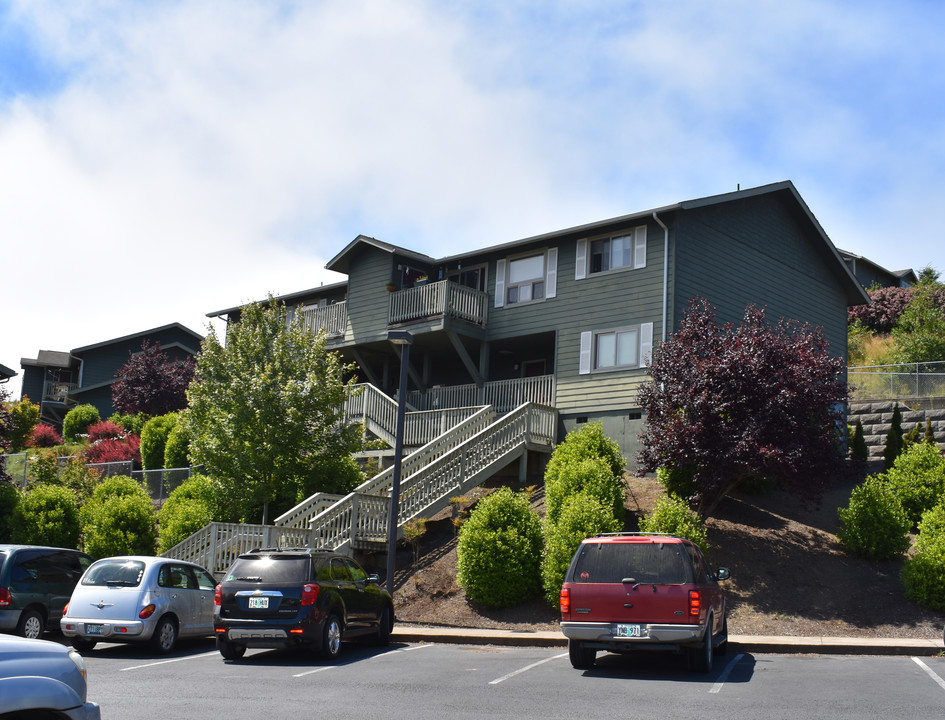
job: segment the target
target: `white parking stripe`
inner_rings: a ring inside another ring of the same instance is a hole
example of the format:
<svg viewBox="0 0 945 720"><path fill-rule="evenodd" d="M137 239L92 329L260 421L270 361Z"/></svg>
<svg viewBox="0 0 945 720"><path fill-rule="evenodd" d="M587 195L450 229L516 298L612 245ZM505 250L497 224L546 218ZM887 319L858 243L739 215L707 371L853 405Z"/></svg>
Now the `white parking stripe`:
<svg viewBox="0 0 945 720"><path fill-rule="evenodd" d="M517 670L497 679L490 681L490 684L497 684L517 675L528 671L547 662L565 657L569 654L567 653L563 653L539 661Z"/></svg>
<svg viewBox="0 0 945 720"><path fill-rule="evenodd" d="M216 650L210 652L204 653L166 660L153 662L146 664L121 668L120 671L125 671L145 668L182 661L210 656L219 654Z"/></svg>
<svg viewBox="0 0 945 720"><path fill-rule="evenodd" d="M717 679L717 681L710 690L710 694L717 694L722 688L725 682L737 663L744 657L744 654L738 654L733 659L726 667Z"/></svg>
<svg viewBox="0 0 945 720"><path fill-rule="evenodd" d="M913 660L945 691L945 679L943 679L939 676L925 663L919 657L912 657Z"/></svg>
<svg viewBox="0 0 945 720"><path fill-rule="evenodd" d="M298 678L306 676L323 671L333 669L338 666L329 665L320 667L301 673L292 675L293 677Z"/></svg>
<svg viewBox="0 0 945 720"><path fill-rule="evenodd" d="M435 646L431 644L425 644L411 647L387 651L364 659L367 661L383 657L389 654L394 654L431 647ZM293 675L296 678L302 677L326 670L330 669L337 666L324 666Z"/></svg>

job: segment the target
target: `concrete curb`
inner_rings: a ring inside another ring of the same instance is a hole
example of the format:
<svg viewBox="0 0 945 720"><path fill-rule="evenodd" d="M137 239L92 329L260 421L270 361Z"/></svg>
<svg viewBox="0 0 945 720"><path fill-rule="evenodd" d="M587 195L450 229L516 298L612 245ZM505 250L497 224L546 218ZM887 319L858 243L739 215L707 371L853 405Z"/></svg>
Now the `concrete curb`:
<svg viewBox="0 0 945 720"><path fill-rule="evenodd" d="M923 656L935 656L945 654L945 647L941 639L899 639L759 636L732 635L729 639L729 652L752 653L796 654L886 655ZM392 642L421 642L459 644L545 647L567 648L567 639L558 631L510 631L474 628L439 627L401 624L395 626L392 636Z"/></svg>

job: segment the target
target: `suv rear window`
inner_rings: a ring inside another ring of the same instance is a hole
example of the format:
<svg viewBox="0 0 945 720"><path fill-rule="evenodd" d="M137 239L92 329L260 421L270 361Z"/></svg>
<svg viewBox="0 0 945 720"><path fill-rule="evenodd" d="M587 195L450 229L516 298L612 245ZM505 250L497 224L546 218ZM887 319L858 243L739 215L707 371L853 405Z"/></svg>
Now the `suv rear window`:
<svg viewBox="0 0 945 720"><path fill-rule="evenodd" d="M135 587L139 585L142 579L145 567L143 562L135 560L107 560L96 563L82 579L82 586L118 586Z"/></svg>
<svg viewBox="0 0 945 720"><path fill-rule="evenodd" d="M680 543L646 542L596 542L583 544L575 556L569 576L570 583L622 583L625 579L642 584L684 584L693 582L691 566L684 545Z"/></svg>
<svg viewBox="0 0 945 720"><path fill-rule="evenodd" d="M245 557L238 558L227 574L226 580L274 583L303 583L309 580L310 557L304 556L269 555L271 556Z"/></svg>

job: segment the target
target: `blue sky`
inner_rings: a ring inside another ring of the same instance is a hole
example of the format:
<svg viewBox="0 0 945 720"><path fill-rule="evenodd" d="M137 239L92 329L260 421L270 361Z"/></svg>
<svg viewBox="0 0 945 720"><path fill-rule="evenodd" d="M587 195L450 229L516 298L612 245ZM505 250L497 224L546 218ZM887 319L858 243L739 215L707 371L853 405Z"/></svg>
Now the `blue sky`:
<svg viewBox="0 0 945 720"><path fill-rule="evenodd" d="M932 267L945 271L940 208L945 191L945 4L929 0L861 1L674 0L645 2L472 0L342 0L279 2L274 0L98 1L0 0L0 231L4 272L0 300L7 311L0 341L0 363L14 368L41 349L66 350L177 321L205 333L208 312L341 279L324 270L325 262L361 233L438 257L685 200L790 179L835 243L891 269Z"/></svg>

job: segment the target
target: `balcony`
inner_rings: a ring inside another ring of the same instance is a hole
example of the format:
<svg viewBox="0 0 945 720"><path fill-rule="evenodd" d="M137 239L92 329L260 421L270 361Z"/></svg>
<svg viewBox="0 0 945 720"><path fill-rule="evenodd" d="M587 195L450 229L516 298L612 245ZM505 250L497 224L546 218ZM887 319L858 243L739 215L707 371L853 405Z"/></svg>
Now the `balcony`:
<svg viewBox="0 0 945 720"><path fill-rule="evenodd" d="M556 384L554 374L534 377L485 382L482 387L472 384L429 388L425 391L409 391L406 398L410 405L418 410L425 411L471 406L492 405L499 414L507 413L527 402L531 402L554 406L556 401Z"/></svg>
<svg viewBox="0 0 945 720"><path fill-rule="evenodd" d="M79 387L78 383L63 382L59 381L47 380L44 382L43 395L43 402L49 402L64 403L68 401L70 394L76 391Z"/></svg>
<svg viewBox="0 0 945 720"><path fill-rule="evenodd" d="M322 307L310 307L300 308L298 312L306 328L310 329L316 333L323 331L331 338L343 337L346 331L348 320L346 302L343 301Z"/></svg>
<svg viewBox="0 0 945 720"><path fill-rule="evenodd" d="M446 280L394 292L390 299L389 325L395 325L437 318L448 318L461 320L480 327L485 327L487 317L488 297L486 293Z"/></svg>

